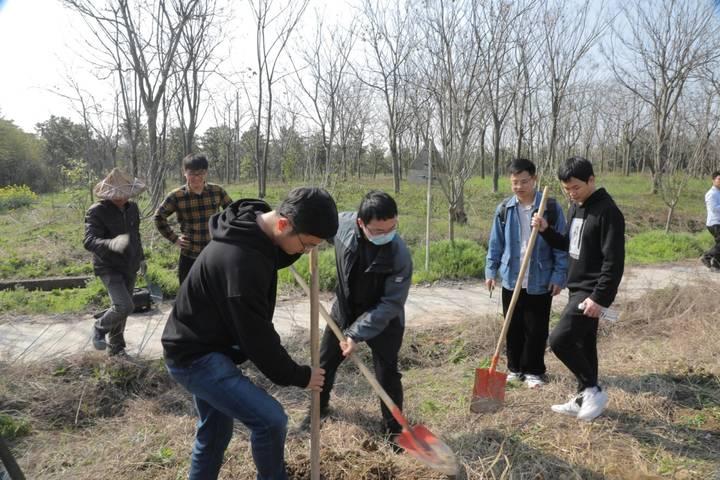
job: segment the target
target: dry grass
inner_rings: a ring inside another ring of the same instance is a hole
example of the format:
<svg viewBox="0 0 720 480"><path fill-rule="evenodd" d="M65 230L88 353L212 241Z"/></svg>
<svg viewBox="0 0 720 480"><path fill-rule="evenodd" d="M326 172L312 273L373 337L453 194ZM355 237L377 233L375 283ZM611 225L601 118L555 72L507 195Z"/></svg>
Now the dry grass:
<svg viewBox="0 0 720 480"><path fill-rule="evenodd" d="M412 423L423 423L454 449L467 479L720 478L720 330L719 292L709 287L659 290L623 306L621 322L603 329L600 343L601 377L611 396L608 412L590 425L551 413L548 405L563 400L573 389L573 379L550 352L547 357L552 383L537 392L510 384L504 410L479 417L468 412L474 370L480 359L490 355L499 327L497 319L469 317L456 325L407 332L401 357L406 393L405 409ZM109 360L101 355L88 355L45 364L4 367L0 374L0 412L29 420L33 432L13 444L28 479L173 479L186 477L195 420L189 396L171 382L158 361L137 363ZM332 402L334 413L323 425L321 462L324 479L444 479L406 456L394 454L380 434L379 402L349 361L340 370ZM309 479L309 436L293 431L306 412L309 404L307 392L274 387L260 376L256 380L282 401L291 419L286 458L291 479ZM254 479L246 429L238 424L220 478ZM293 355L307 358L306 345L301 340L290 345Z"/></svg>

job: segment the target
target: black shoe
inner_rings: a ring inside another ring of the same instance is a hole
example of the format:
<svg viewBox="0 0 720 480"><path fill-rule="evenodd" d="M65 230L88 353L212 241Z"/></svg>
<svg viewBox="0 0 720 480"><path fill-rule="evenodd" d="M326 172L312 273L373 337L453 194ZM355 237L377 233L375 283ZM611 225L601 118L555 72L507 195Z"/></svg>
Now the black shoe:
<svg viewBox="0 0 720 480"><path fill-rule="evenodd" d="M399 436L399 433L391 433L387 438L387 440L390 446L395 454L399 454L404 452L404 449L398 444L397 440Z"/></svg>
<svg viewBox="0 0 720 480"><path fill-rule="evenodd" d="M109 345L108 356L115 357L127 358L129 357L126 351L125 350L124 346L117 346Z"/></svg>
<svg viewBox="0 0 720 480"><path fill-rule="evenodd" d="M300 423L296 430L304 432L306 431L310 431L312 418L309 412L303 419ZM320 419L322 420L330 416L331 410L329 406L320 406Z"/></svg>
<svg viewBox="0 0 720 480"><path fill-rule="evenodd" d="M104 350L107 348L106 333L105 331L101 329L94 325L92 339L94 348L98 350Z"/></svg>

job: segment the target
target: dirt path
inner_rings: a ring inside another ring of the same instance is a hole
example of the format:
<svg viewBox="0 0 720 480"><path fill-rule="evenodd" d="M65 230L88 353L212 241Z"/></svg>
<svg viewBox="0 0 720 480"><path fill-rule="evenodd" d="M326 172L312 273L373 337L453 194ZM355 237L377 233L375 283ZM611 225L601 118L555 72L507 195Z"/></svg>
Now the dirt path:
<svg viewBox="0 0 720 480"><path fill-rule="evenodd" d="M0 361L28 361L92 350L90 336L93 320L89 314L76 319L64 317L15 316L5 315L0 318ZM429 286L412 287L406 307L407 328L455 322L469 316L501 315L500 295L496 294L491 298L481 282L463 282ZM685 262L627 269L616 302L616 307L621 308L624 302L639 297L650 290L691 283L696 283L700 287L709 282L720 283L720 274L711 272L696 262ZM129 354L156 357L161 356L160 338L171 304L163 303L148 313L130 315L126 329L126 339ZM309 303L304 297L282 299L277 305L274 320L276 328L282 337L293 335L304 335L309 321ZM554 302L554 308L561 309L565 304L567 296L565 290Z"/></svg>

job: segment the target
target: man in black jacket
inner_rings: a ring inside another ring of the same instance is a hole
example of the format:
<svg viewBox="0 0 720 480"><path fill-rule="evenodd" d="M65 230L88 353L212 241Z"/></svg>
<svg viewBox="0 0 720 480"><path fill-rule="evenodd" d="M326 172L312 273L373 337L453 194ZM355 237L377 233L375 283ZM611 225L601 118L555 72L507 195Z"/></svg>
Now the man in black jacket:
<svg viewBox="0 0 720 480"><path fill-rule="evenodd" d="M574 416L580 420L591 421L603 412L608 402L608 396L598 383L597 332L599 318L603 310L611 305L615 298L624 270L624 239L625 223L623 215L604 188L596 189L592 164L583 157L571 157L559 168L558 177L572 202L568 214L566 232L555 232L542 217L533 216L533 227L537 224L544 240L554 248L568 251L569 257L568 280L569 300L558 324L550 335L550 347L556 355L576 377L578 384L578 394L566 403L552 406L552 410L558 413Z"/></svg>
<svg viewBox="0 0 720 480"><path fill-rule="evenodd" d="M144 255L139 232L140 218L138 205L128 199L145 191L145 186L140 180L131 178L114 168L109 175L95 186L94 193L100 200L89 208L85 217L84 247L93 253L93 264L94 272L106 286L112 305L97 320L93 329L93 344L96 349L103 350L107 348L110 355L123 354L125 347L124 332L127 316L134 311L133 293L137 272L144 263Z"/></svg>
<svg viewBox="0 0 720 480"><path fill-rule="evenodd" d="M249 360L270 380L279 385L321 390L324 378L323 370L299 365L291 358L281 343L272 321L276 298L277 270L289 266L303 253L334 236L338 225L337 210L333 199L326 191L318 188L295 188L275 211L261 200L242 200L234 202L210 219L211 241L201 252L180 289L162 336L165 360L171 376L192 393L199 417L189 476L191 480L217 478L223 459L223 454L232 436L234 418L238 419L250 429L252 451L259 479L287 479L284 457L287 417L277 400L252 382L236 365Z"/></svg>
<svg viewBox="0 0 720 480"><path fill-rule="evenodd" d="M320 367L325 370L326 380L320 396L321 416L328 416L330 395L337 369L344 359L355 351L359 342L366 342L371 350L376 377L393 401L402 409L403 391L398 364L398 356L404 332L404 306L411 285L412 269L412 258L403 240L397 235L398 213L396 202L390 195L380 191L371 191L364 196L357 212L344 212L340 214L339 227L333 242L335 247L337 272L336 298L331 311L333 318L344 331L346 339L340 343L329 328L325 329L320 348ZM393 436L401 432L402 428L382 402L381 409L385 434ZM305 429L309 424L309 416L301 423Z"/></svg>

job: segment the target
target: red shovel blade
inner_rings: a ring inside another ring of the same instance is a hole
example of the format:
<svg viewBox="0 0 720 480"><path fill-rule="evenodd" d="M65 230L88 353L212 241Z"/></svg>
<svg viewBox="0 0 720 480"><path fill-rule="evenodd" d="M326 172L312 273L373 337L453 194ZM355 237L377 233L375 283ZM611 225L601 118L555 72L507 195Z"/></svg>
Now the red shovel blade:
<svg viewBox="0 0 720 480"><path fill-rule="evenodd" d="M454 454L447 445L438 438L423 425L417 425L411 428L411 431L405 430L397 436L397 444L401 447L410 455L422 463L435 470L449 475L453 475L457 474L458 467Z"/></svg>
<svg viewBox="0 0 720 480"><path fill-rule="evenodd" d="M471 401L470 410L474 413L492 412L502 408L504 400L507 374L493 370L484 368L476 370L475 382Z"/></svg>

